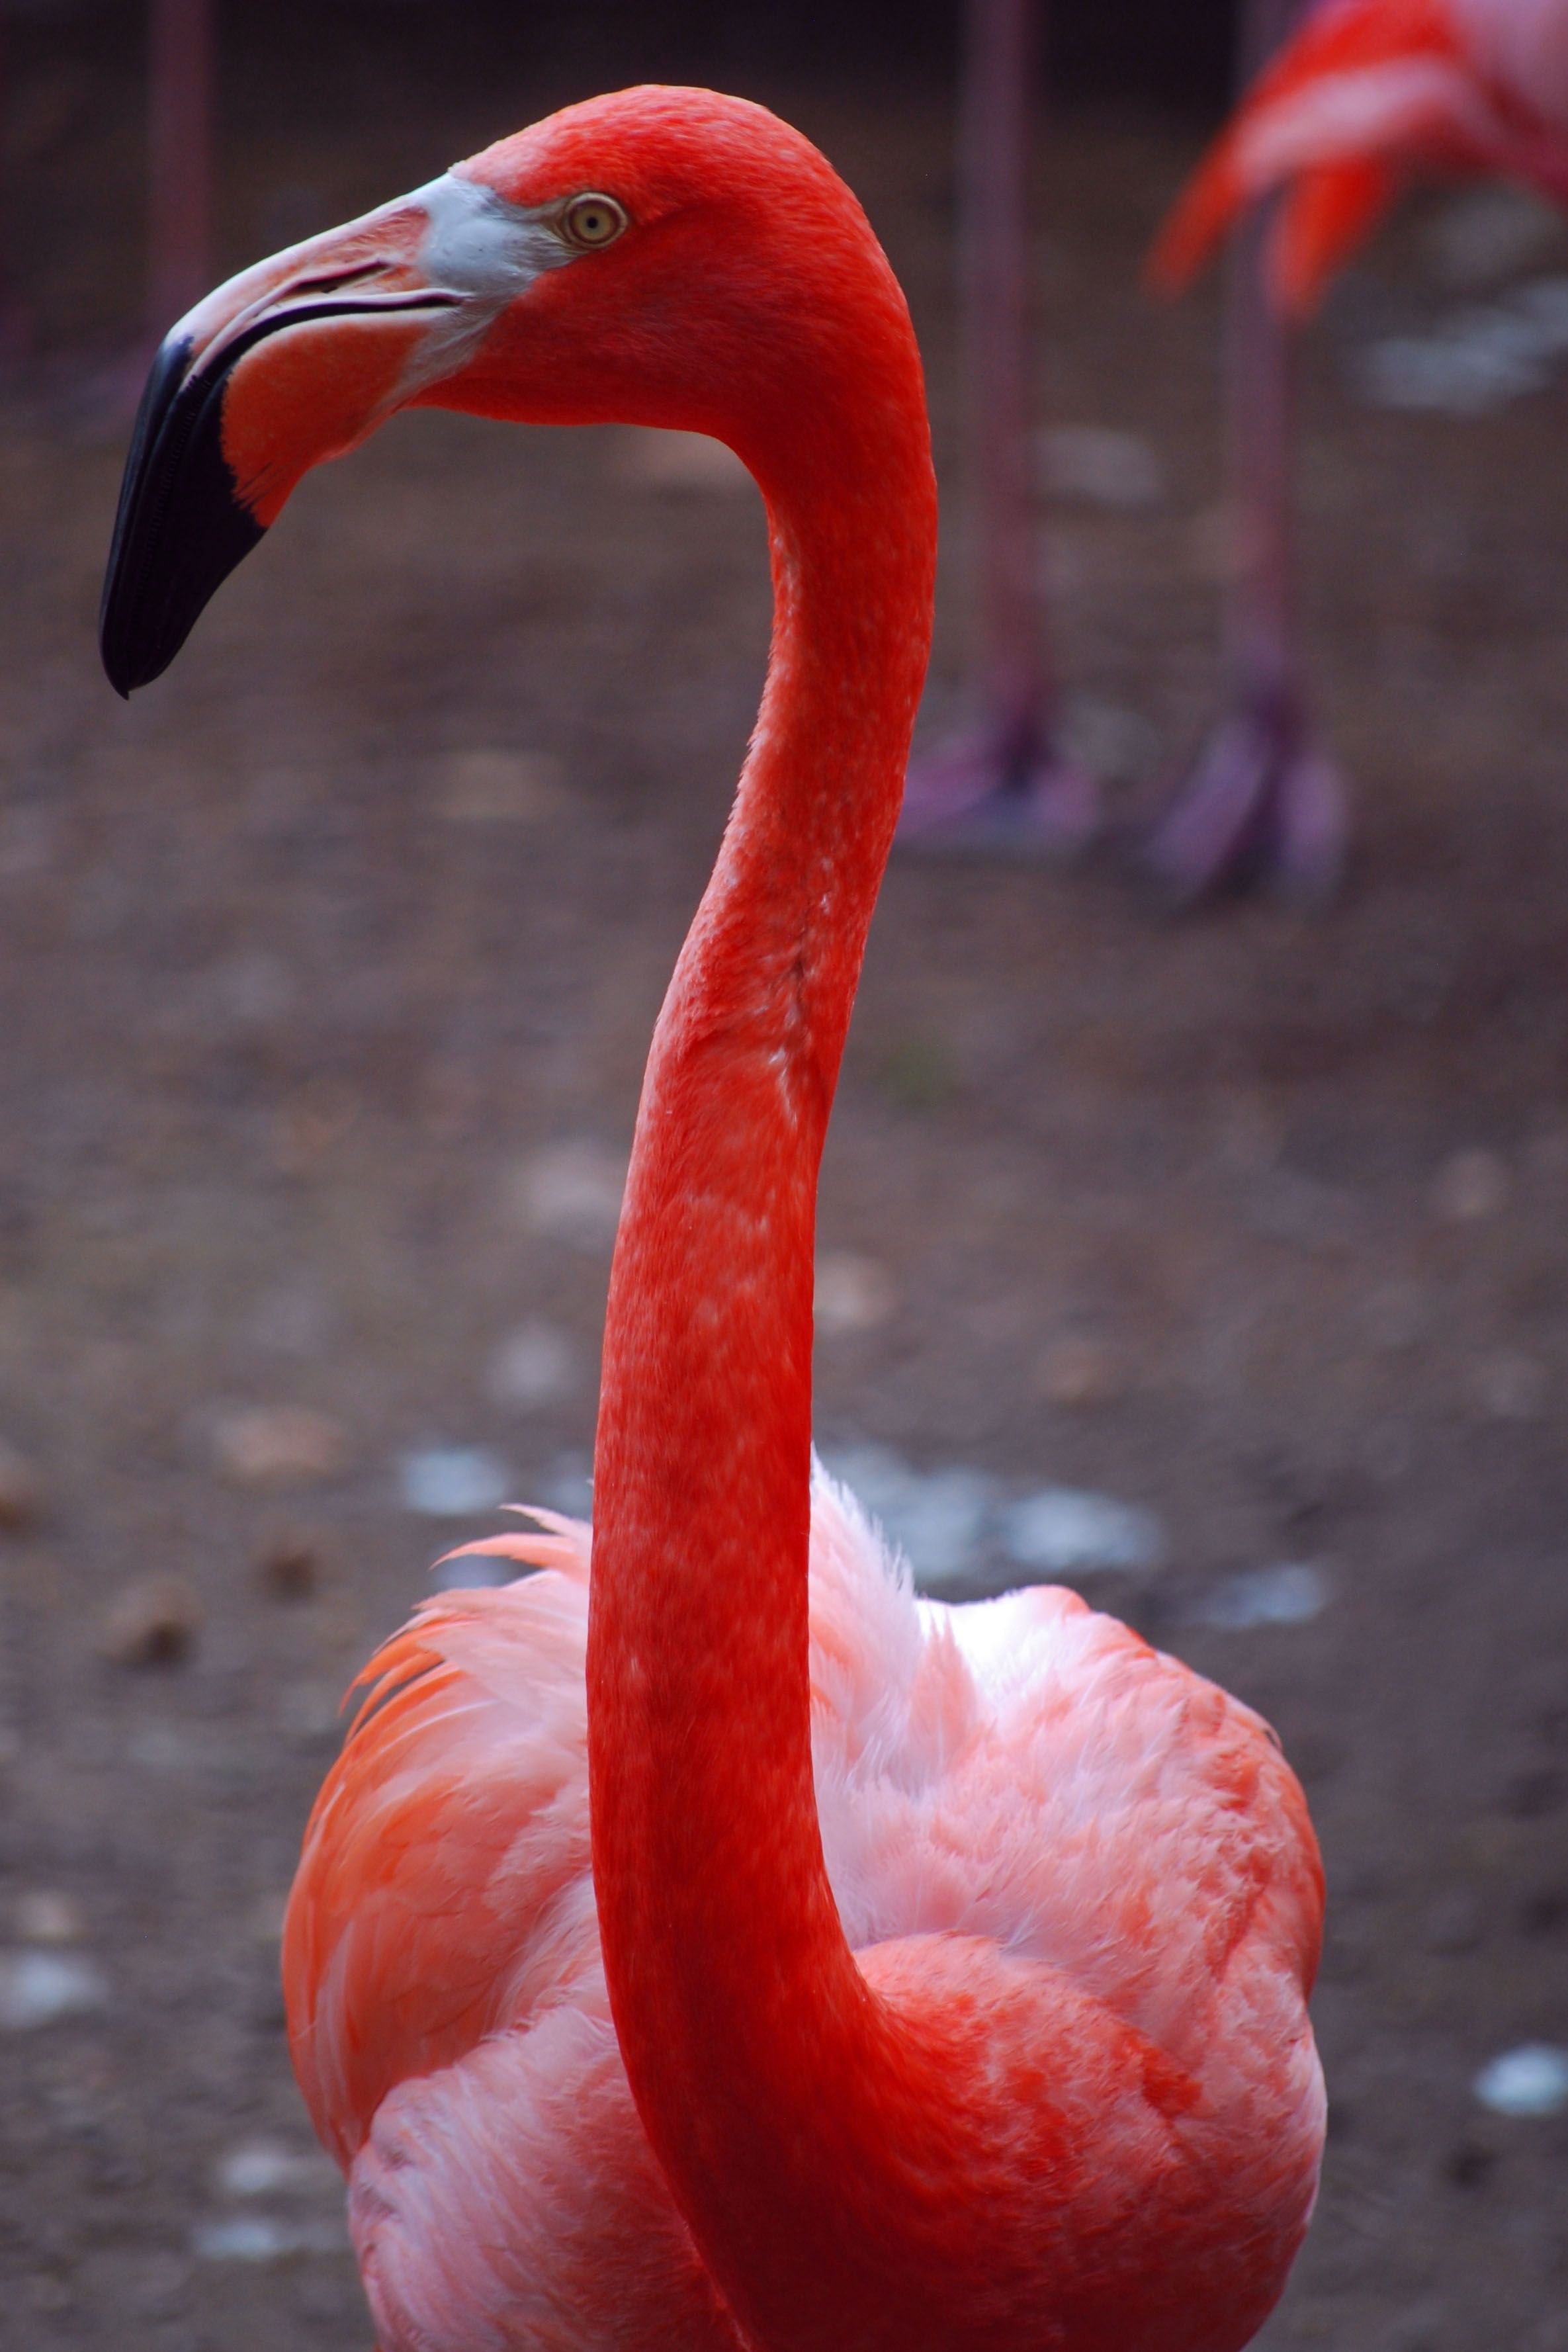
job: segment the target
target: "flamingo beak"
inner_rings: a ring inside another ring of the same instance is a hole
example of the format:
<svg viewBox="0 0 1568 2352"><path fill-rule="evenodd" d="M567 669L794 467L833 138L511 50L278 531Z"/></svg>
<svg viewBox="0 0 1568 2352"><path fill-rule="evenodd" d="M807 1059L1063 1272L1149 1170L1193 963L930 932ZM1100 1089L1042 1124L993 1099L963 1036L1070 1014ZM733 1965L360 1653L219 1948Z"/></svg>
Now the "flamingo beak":
<svg viewBox="0 0 1568 2352"><path fill-rule="evenodd" d="M173 329L157 353L142 396L125 469L100 609L100 647L108 679L123 697L159 676L172 662L215 590L257 544L305 471L321 460L346 453L420 392L461 372L499 313L542 272L573 257L547 219L513 206L476 181L449 173L410 196L251 268L209 296Z"/></svg>

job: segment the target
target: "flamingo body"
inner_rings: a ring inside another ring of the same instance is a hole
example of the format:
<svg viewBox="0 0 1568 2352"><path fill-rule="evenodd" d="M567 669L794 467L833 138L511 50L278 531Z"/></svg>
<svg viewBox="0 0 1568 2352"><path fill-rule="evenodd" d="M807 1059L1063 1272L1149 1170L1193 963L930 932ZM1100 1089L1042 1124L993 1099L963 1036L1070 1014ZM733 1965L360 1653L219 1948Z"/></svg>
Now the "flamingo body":
<svg viewBox="0 0 1568 2352"><path fill-rule="evenodd" d="M571 108L377 213L247 270L179 322L154 364L127 469L102 614L105 667L127 691L164 667L224 573L254 547L307 468L416 402L538 423L627 422L714 433L750 465L768 504L775 624L764 698L729 824L653 1036L612 1268L595 1454L594 1539L565 1523L480 1545L534 1570L523 1583L434 1601L372 1662L368 1699L311 1821L285 1939L295 2062L318 2126L349 2173L351 2221L385 2352L1235 2352L1275 2302L1310 2210L1323 2121L1306 2004L1321 1923L1318 1857L1299 1788L1258 1718L1066 1594L1032 1592L953 1612L919 1602L848 1502L811 1470L812 1277L817 1171L868 925L894 829L930 638L936 506L919 356L902 296L861 209L820 153L763 110L710 92L653 89Z"/></svg>
<svg viewBox="0 0 1568 2352"><path fill-rule="evenodd" d="M1298 315L1311 310L1333 269L1369 231L1407 177L1418 171L1515 177L1568 203L1568 6L1563 0L1330 0L1312 13L1257 81L1179 200L1151 257L1155 281L1179 288L1242 208L1275 188L1289 190L1270 242L1270 284L1281 310Z"/></svg>
<svg viewBox="0 0 1568 2352"><path fill-rule="evenodd" d="M817 1473L811 1549L813 1757L824 1847L844 1930L873 1982L939 1970L954 2001L984 1986L993 2030L1011 2001L1024 2009L1011 2065L1040 2074L1064 2204L1058 2252L1084 2308L1075 2334L1058 2317L1027 2341L1131 2348L1243 2344L1258 2322L1310 2211L1322 2120L1321 2080L1300 1998L1320 1931L1321 1890L1299 1790L1267 1728L1252 1712L1065 1591L1042 1588L956 1609L921 1599L845 1492ZM590 1874L584 1678L589 1530L557 1519L493 1545L540 1571L509 1587L452 1592L428 1602L366 1667L363 1709L313 1811L288 1918L283 1960L295 2066L318 2130L349 2175L351 2226L384 2352L424 2347L734 2346L740 2341L670 2200L634 2106L610 2021ZM1198 2180L1223 2191L1196 2232L1190 2213Z"/></svg>

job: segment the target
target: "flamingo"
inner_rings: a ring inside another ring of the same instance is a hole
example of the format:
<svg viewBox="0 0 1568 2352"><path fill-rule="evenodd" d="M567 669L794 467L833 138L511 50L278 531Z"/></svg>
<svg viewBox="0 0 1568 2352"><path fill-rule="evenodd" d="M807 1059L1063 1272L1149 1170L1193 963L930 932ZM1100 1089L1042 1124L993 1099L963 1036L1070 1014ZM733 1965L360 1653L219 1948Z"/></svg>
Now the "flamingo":
<svg viewBox="0 0 1568 2352"><path fill-rule="evenodd" d="M1237 712L1216 733L1146 846L1147 864L1174 899L1189 898L1263 862L1294 897L1311 904L1331 895L1343 858L1345 792L1337 769L1308 734L1289 612L1284 477L1288 424L1285 329L1309 317L1334 269L1371 230L1405 180L1421 171L1516 177L1568 204L1568 0L1326 0L1281 44L1290 0L1250 0L1255 13L1284 19L1253 44L1251 88L1178 199L1151 254L1150 278L1166 292L1179 291L1236 217L1276 194L1280 202L1245 223L1232 273L1231 432L1247 541L1231 609L1231 666L1240 688Z"/></svg>
<svg viewBox="0 0 1568 2352"><path fill-rule="evenodd" d="M894 826L930 634L936 512L920 362L903 298L858 205L819 152L763 108L706 91L645 87L568 108L375 212L244 271L176 325L153 365L128 462L101 616L107 674L124 693L166 667L215 587L264 533L305 471L413 404L542 423L621 422L718 435L752 469L768 506L776 616L766 689L731 820L654 1034L611 1277L590 1531L558 1517L471 1545L531 1571L510 1584L432 1598L369 1662L354 1723L310 1817L285 1928L284 1969L294 2065L317 2128L347 2173L349 2221L383 2351L643 2352L1227 2352L1250 2338L1279 2294L1312 2207L1325 2111L1305 2003L1320 1943L1322 1879L1303 1797L1269 1730L1253 1712L1068 1592L1038 1589L952 1609L913 1596L908 1572L811 1455L812 1236L818 1163L868 927Z"/></svg>
<svg viewBox="0 0 1568 2352"><path fill-rule="evenodd" d="M1273 303L1283 317L1300 320L1312 310L1334 269L1371 230L1406 179L1422 171L1513 177L1568 205L1568 0L1328 0L1312 13L1255 84L1177 202L1152 256L1154 278L1174 290L1184 285L1237 213L1276 189L1286 194L1268 241L1268 275Z"/></svg>

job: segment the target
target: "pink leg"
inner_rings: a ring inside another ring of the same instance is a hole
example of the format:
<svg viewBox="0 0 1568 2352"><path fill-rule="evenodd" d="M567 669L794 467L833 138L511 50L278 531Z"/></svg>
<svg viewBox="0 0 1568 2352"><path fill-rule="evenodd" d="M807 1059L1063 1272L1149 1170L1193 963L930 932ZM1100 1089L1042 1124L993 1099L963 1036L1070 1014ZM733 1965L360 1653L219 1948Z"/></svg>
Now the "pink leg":
<svg viewBox="0 0 1568 2352"><path fill-rule="evenodd" d="M5 239L0 253L0 379L20 367L27 358L31 343L31 321L27 307L16 289L10 261L12 246L11 226L14 215L7 188L4 205L0 208L0 236ZM8 59L5 54L4 27L0 26L0 100L5 95Z"/></svg>
<svg viewBox="0 0 1568 2352"><path fill-rule="evenodd" d="M149 325L154 342L209 289L211 282L213 39L210 0L151 0L149 80L150 211Z"/></svg>
<svg viewBox="0 0 1568 2352"><path fill-rule="evenodd" d="M910 847L936 851L988 850L1055 856L1079 850L1097 828L1100 812L1093 781L1059 755L1053 740L1053 688L1044 645L1028 390L1029 284L1026 183L1027 121L1033 62L1032 16L1037 0L969 0L959 166L966 461L977 583L980 717L973 730L910 764L899 839Z"/></svg>
<svg viewBox="0 0 1568 2352"><path fill-rule="evenodd" d="M1229 259L1226 356L1229 493L1238 539L1226 614L1226 708L1142 847L1142 865L1167 902L1179 908L1226 891L1264 885L1298 906L1319 907L1332 898L1342 874L1347 841L1346 793L1339 770L1317 742L1306 713L1290 593L1289 499L1289 361L1286 333L1267 299L1260 267L1266 220L1256 213L1237 233ZM1279 44L1299 10L1298 0L1246 0L1241 77L1247 81Z"/></svg>

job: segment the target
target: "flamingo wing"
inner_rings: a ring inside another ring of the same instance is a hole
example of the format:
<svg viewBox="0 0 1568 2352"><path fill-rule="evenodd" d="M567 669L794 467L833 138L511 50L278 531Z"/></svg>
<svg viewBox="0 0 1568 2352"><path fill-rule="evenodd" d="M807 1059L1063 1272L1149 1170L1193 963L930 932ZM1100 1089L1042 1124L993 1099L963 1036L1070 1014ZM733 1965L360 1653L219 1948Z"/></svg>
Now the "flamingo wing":
<svg viewBox="0 0 1568 2352"><path fill-rule="evenodd" d="M549 1533L497 1538L539 1574L503 1588L453 1591L427 1601L365 1668L359 1715L312 1811L287 1917L282 1960L294 2065L321 2137L346 2168L381 2103L396 2081L453 2063L491 2032L525 2025L539 2010L564 1998L598 1966L589 1864L584 1683L586 1623L587 1528L559 1521Z"/></svg>
<svg viewBox="0 0 1568 2352"><path fill-rule="evenodd" d="M1422 165L1451 172L1527 167L1521 127L1509 120L1512 100L1483 77L1448 0L1331 0L1312 13L1258 79L1176 201L1149 257L1149 278L1165 292L1180 290L1243 209L1275 189L1288 190L1282 218L1270 243L1269 278L1276 302L1289 316L1310 311L1330 276L1389 205L1406 172Z"/></svg>
<svg viewBox="0 0 1568 2352"><path fill-rule="evenodd" d="M828 1872L848 1939L888 1997L941 2012L954 1984L988 1985L986 2015L1014 2021L1030 2067L1050 2058L1054 2124L1084 2176L1131 2183L1176 2227L1193 2168L1249 2141L1297 2179L1241 2184L1242 2203L1304 2225L1314 2177L1322 2093L1302 2008L1321 1932L1321 1884L1300 1792L1258 1717L1068 1591L1042 1587L955 1609L915 1597L909 1571L847 1495L818 1469L813 1489L811 1661L816 1786ZM348 2173L351 2227L384 2352L428 2343L575 2352L583 2342L735 2352L733 2327L672 2204L632 2104L607 2009L589 1871L584 1695L588 1529L554 1521L549 1529L477 1544L539 1571L508 1587L447 1593L425 1604L366 1668L360 1713L310 1820L285 1935L285 1975L296 2067L318 2128Z"/></svg>

